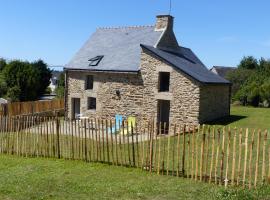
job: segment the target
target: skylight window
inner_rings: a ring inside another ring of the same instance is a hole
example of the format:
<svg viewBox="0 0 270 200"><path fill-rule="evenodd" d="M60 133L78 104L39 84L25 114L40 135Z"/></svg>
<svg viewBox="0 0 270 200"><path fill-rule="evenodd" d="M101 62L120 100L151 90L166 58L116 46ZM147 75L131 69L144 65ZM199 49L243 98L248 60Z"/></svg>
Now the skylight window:
<svg viewBox="0 0 270 200"><path fill-rule="evenodd" d="M89 62L90 60L89 66L97 66L100 62L104 56L102 55L98 55L100 56L97 56L88 60Z"/></svg>

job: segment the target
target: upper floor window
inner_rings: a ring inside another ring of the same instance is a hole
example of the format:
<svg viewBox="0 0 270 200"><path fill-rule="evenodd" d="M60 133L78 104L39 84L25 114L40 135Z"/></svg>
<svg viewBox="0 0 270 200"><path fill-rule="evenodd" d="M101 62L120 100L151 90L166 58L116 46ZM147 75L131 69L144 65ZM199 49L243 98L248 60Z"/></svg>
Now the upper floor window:
<svg viewBox="0 0 270 200"><path fill-rule="evenodd" d="M170 79L170 73L168 72L159 72L159 92L162 92L169 91Z"/></svg>
<svg viewBox="0 0 270 200"><path fill-rule="evenodd" d="M94 78L93 75L87 75L86 78L85 88L86 90L91 89L93 89Z"/></svg>

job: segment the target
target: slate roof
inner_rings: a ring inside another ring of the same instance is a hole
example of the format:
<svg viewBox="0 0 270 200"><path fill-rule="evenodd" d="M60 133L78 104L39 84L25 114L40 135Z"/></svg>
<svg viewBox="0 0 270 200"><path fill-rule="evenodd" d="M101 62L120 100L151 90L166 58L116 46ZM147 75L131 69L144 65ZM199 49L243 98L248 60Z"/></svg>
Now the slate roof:
<svg viewBox="0 0 270 200"><path fill-rule="evenodd" d="M106 28L98 29L83 46L73 58L63 69L72 70L108 71L127 72L138 72L139 70L141 58L141 49L143 48L147 49L171 65L177 68L186 74L202 83L229 84L230 82L208 70L204 65L190 49L182 47L179 47L177 50L169 51L162 50L154 47L162 35L163 31L155 31L155 26L140 26L136 27ZM98 64L97 66L89 66L89 59L97 57L95 56L104 56Z"/></svg>
<svg viewBox="0 0 270 200"><path fill-rule="evenodd" d="M75 56L65 67L65 69L81 69L86 70L109 71L115 71L138 72L140 64L141 49L140 44L145 44L149 45L154 46L159 39L163 31L154 31L155 27L153 26L139 26L137 27L107 28L96 29L96 31L84 45ZM100 55L104 56L100 62L97 66L89 66L89 59L93 58Z"/></svg>
<svg viewBox="0 0 270 200"><path fill-rule="evenodd" d="M213 84L229 84L231 83L227 80L215 74L207 69L204 65L193 52L189 49L184 47L180 47L176 50L177 49L171 50L163 50L156 48L152 46L141 44L142 48L144 48L150 51L156 55L160 58L164 60L171 65L175 67L184 73L193 78L199 81L199 82Z"/></svg>
<svg viewBox="0 0 270 200"><path fill-rule="evenodd" d="M210 69L211 71L224 78L226 78L224 77L228 74L227 73L236 69L236 67L232 67L218 66L212 66L214 67Z"/></svg>

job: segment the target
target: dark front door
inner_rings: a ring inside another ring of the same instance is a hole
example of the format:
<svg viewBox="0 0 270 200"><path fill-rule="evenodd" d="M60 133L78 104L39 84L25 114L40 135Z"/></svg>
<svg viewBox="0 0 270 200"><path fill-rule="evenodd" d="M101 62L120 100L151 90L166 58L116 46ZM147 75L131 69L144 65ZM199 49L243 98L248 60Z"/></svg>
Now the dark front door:
<svg viewBox="0 0 270 200"><path fill-rule="evenodd" d="M78 117L80 113L80 98L72 98L72 112L73 110L72 114L72 118L74 119L78 118Z"/></svg>
<svg viewBox="0 0 270 200"><path fill-rule="evenodd" d="M169 125L170 108L170 101L166 100L158 100L158 122L161 123L161 134L165 133L166 134L168 133Z"/></svg>

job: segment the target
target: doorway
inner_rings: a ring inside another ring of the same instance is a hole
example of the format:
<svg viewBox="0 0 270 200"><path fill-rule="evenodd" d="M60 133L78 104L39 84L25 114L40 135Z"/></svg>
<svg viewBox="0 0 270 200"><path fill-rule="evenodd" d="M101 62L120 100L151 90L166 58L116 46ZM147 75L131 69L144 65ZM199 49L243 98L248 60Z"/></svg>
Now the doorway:
<svg viewBox="0 0 270 200"><path fill-rule="evenodd" d="M169 126L170 109L170 101L168 100L158 100L158 116L157 114L158 119L158 123L161 123L161 133L158 134L168 134Z"/></svg>
<svg viewBox="0 0 270 200"><path fill-rule="evenodd" d="M80 114L80 98L72 98L72 119L77 119Z"/></svg>

